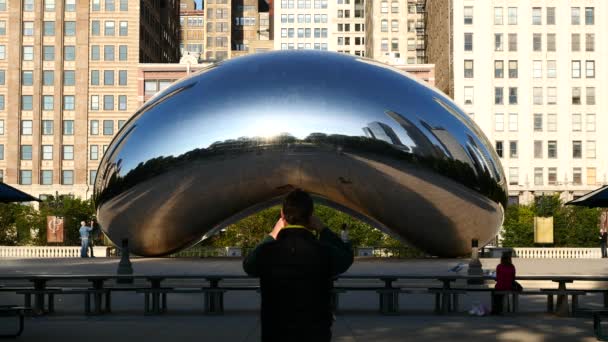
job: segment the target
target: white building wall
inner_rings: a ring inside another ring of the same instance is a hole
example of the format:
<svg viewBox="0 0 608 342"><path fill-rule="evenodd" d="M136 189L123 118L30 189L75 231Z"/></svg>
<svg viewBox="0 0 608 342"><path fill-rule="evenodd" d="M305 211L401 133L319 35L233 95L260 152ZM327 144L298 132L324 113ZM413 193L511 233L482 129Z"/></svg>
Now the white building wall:
<svg viewBox="0 0 608 342"><path fill-rule="evenodd" d="M608 162L606 148L608 141L608 118L605 113L608 109L607 89L608 69L608 1L586 0L489 0L485 1L465 0L454 0L453 52L455 99L474 119L492 142L503 141L503 153L502 162L507 178L512 170L518 170L518 180L510 179L509 196L522 202L527 202L542 194L560 192L565 201L607 184ZM581 52L571 52L571 33L581 33ZM595 52L585 52L585 33L595 33ZM581 79L573 79L571 73L571 60L581 60ZM494 78L494 60L504 60L504 78ZM518 78L508 78L508 60L518 60ZM543 87L543 105L533 105L533 87ZM595 78L585 78L585 64L587 60L595 60ZM464 78L464 60L474 60L474 77ZM547 87L557 87L557 105L547 104ZM547 143L550 139L557 141L557 159L548 158ZM547 63L550 59L557 62L557 78L547 78ZM581 7L580 25L571 25L571 7ZM582 140L582 158L573 158L572 140ZM508 25L508 7L516 7L518 14L517 25ZM464 32L473 33L473 51L464 51ZM508 51L508 33L517 33L517 52ZM595 25L585 25L585 7L594 8ZM534 113L543 113L543 131L535 131L533 121ZM596 105L588 105L586 99L586 87L595 87ZM573 113L581 113L582 130L578 132L573 131L572 117ZM547 36L550 32L556 34L556 52L547 51ZM464 24L464 6L473 6L473 24ZM503 7L503 25L494 25L494 7ZM532 7L541 7L541 25L532 25ZM556 25L547 25L547 7L556 7ZM542 52L533 51L533 33L542 34ZM572 87L581 87L581 105L572 105ZM548 114L557 114L557 132L548 132ZM586 114L595 114L596 122L595 131L586 131ZM503 105L496 105L494 101L494 87L503 87ZM518 87L518 100L516 105L509 105L509 87ZM542 62L542 78L533 78L533 63L536 59ZM503 33L503 51L495 51L494 33ZM516 130L509 131L509 113L518 113L518 124ZM534 140L542 141L543 158L534 158ZM472 104L465 104L465 87L473 87L474 97ZM496 113L504 113L504 131L496 130ZM535 185L534 168L543 168L542 185ZM549 185L548 168L557 168L557 182ZM581 184L573 183L573 168L582 168ZM509 156L509 141L517 141L517 158ZM596 141L595 159L587 154L588 141ZM593 167L596 173L596 180L587 179Z"/></svg>
<svg viewBox="0 0 608 342"><path fill-rule="evenodd" d="M328 50L329 46L329 39L332 35L330 31L331 27L330 22L330 16L336 13L336 0L275 0L274 5L274 46L275 50L288 49L298 49L299 45L301 49L309 49ZM304 37L298 37L298 29L304 30ZM315 29L320 30L320 37L315 37ZM309 29L310 35L306 37L306 29ZM297 20L304 17L304 20ZM314 22L316 17L318 22ZM290 37L291 31L293 36Z"/></svg>

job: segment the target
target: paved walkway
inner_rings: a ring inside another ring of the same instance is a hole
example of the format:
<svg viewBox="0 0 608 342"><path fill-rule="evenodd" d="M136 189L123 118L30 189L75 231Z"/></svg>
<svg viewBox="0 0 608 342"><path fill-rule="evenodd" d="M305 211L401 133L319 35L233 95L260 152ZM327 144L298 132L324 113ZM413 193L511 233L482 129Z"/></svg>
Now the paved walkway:
<svg viewBox="0 0 608 342"><path fill-rule="evenodd" d="M490 303L488 294L467 295L462 302L460 313L444 316L432 315L432 296L424 295L405 295L400 298L401 316L383 316L376 313L377 297L375 293L348 293L340 300L344 311L338 315L334 328L335 341L580 341L594 341L590 317L560 318L542 313L545 307L544 298L526 296L520 301L522 313L515 316L489 317L469 317L464 311L474 303ZM206 316L201 314L202 300L200 296L186 295L169 295L169 313L162 316L143 316L143 296L130 293L117 293L113 298L114 313L108 316L88 317L82 315L82 298L76 295L56 298L57 315L27 319L25 331L19 341L131 341L139 337L144 338L146 342L167 341L259 341L259 323L258 319L259 297L252 293L232 293L225 295L226 314L219 316ZM101 259L34 259L30 260L4 259L0 261L0 274L57 274L114 273L119 259ZM235 259L133 259L134 272L145 274L241 274L241 260ZM449 273L449 269L461 263L468 264L468 259L389 260L357 259L348 273L388 274L392 273L437 274ZM519 274L608 274L608 261L600 259L576 260L548 260L514 259ZM580 301L583 307L599 308L600 296L584 296ZM21 298L11 294L1 293L0 304L21 302ZM494 269L498 259L482 259L484 269ZM0 318L0 330L4 331L10 323L6 318ZM529 283L524 287L531 287L539 284ZM466 274L466 266L459 272Z"/></svg>

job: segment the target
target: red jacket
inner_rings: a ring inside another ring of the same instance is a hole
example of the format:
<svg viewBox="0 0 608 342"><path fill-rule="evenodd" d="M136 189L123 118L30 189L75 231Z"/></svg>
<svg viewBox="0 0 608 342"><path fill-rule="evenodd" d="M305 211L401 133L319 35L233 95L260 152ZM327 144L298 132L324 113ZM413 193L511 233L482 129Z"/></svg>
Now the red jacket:
<svg viewBox="0 0 608 342"><path fill-rule="evenodd" d="M512 265L499 264L496 269L496 279L495 290L512 290L513 281L515 280L515 276L516 272L515 267Z"/></svg>

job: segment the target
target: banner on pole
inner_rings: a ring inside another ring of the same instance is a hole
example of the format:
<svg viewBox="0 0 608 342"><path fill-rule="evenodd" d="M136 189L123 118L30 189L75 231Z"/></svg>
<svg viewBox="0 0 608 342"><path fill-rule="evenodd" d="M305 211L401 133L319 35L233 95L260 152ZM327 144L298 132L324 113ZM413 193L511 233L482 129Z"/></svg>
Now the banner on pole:
<svg viewBox="0 0 608 342"><path fill-rule="evenodd" d="M53 216L47 216L47 243L64 243L64 221L63 217Z"/></svg>

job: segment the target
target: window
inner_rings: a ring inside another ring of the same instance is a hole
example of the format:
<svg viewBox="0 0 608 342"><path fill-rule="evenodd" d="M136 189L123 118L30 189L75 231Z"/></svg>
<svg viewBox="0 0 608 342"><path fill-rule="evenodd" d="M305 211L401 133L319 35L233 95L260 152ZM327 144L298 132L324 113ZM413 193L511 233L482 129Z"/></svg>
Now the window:
<svg viewBox="0 0 608 342"><path fill-rule="evenodd" d="M23 160L32 160L32 145L21 145L21 150L20 159Z"/></svg>
<svg viewBox="0 0 608 342"><path fill-rule="evenodd" d="M553 140L549 140L547 144L548 152L548 158L552 159L556 159L557 157L557 141Z"/></svg>
<svg viewBox="0 0 608 342"><path fill-rule="evenodd" d="M97 120L91 120L90 123L90 132L89 130L90 135L98 135L99 133L99 121Z"/></svg>
<svg viewBox="0 0 608 342"><path fill-rule="evenodd" d="M127 45L119 45L119 60L122 61L126 61L128 57L128 50Z"/></svg>
<svg viewBox="0 0 608 342"><path fill-rule="evenodd" d="M464 50L467 51L473 51L473 33L464 33Z"/></svg>
<svg viewBox="0 0 608 342"><path fill-rule="evenodd" d="M582 119L581 114L572 114L572 131L574 132L578 132L582 131Z"/></svg>
<svg viewBox="0 0 608 342"><path fill-rule="evenodd" d="M500 132L504 131L504 114L502 113L495 113L495 131Z"/></svg>
<svg viewBox="0 0 608 342"><path fill-rule="evenodd" d="M516 167L510 167L509 170L509 185L518 185L519 183L519 169Z"/></svg>
<svg viewBox="0 0 608 342"><path fill-rule="evenodd" d="M34 23L31 21L24 21L23 24L23 36L33 36L34 32Z"/></svg>
<svg viewBox="0 0 608 342"><path fill-rule="evenodd" d="M587 52L591 52L595 51L595 34L591 33L587 33L585 36L586 37L585 44L585 49Z"/></svg>
<svg viewBox="0 0 608 342"><path fill-rule="evenodd" d="M580 105L581 103L581 88L579 87L572 87L572 104L575 105Z"/></svg>
<svg viewBox="0 0 608 342"><path fill-rule="evenodd" d="M518 78L518 61L516 60L511 60L508 62L509 70L509 78Z"/></svg>
<svg viewBox="0 0 608 342"><path fill-rule="evenodd" d="M20 170L20 176L19 183L22 185L31 185L32 183L32 171L30 170ZM28 0L25 0L26 3ZM34 0L29 0L29 1L33 1Z"/></svg>
<svg viewBox="0 0 608 342"><path fill-rule="evenodd" d="M94 184L96 177L97 170L89 170L89 185L94 185ZM121 3L122 5L122 2Z"/></svg>
<svg viewBox="0 0 608 342"><path fill-rule="evenodd" d="M495 87L495 105L502 105L503 103L503 87Z"/></svg>
<svg viewBox="0 0 608 342"><path fill-rule="evenodd" d="M53 171L51 170L42 170L41 173L41 184L44 185L52 185L53 181Z"/></svg>
<svg viewBox="0 0 608 342"><path fill-rule="evenodd" d="M64 95L64 99L63 108L65 110L74 110L75 106L74 97L74 95Z"/></svg>
<svg viewBox="0 0 608 342"><path fill-rule="evenodd" d="M119 70L119 85L127 85L127 70Z"/></svg>
<svg viewBox="0 0 608 342"><path fill-rule="evenodd" d="M43 145L42 148L42 159L45 160L52 160L53 158L53 146L51 145Z"/></svg>
<svg viewBox="0 0 608 342"><path fill-rule="evenodd" d="M43 46L43 60L46 61L52 61L54 60L55 52L55 47L53 46Z"/></svg>
<svg viewBox="0 0 608 342"><path fill-rule="evenodd" d="M554 60L548 60L547 63L547 77L550 78L556 78L557 74L557 68L556 61Z"/></svg>
<svg viewBox="0 0 608 342"><path fill-rule="evenodd" d="M548 87L547 90L547 104L557 104L557 88L553 87Z"/></svg>
<svg viewBox="0 0 608 342"><path fill-rule="evenodd" d="M578 167L574 167L576 168L573 168L573 185L582 185L582 168Z"/></svg>
<svg viewBox="0 0 608 342"><path fill-rule="evenodd" d="M582 142L578 140L574 140L576 141L572 141L572 155L573 159L581 159L582 157Z"/></svg>
<svg viewBox="0 0 608 342"><path fill-rule="evenodd" d="M67 61L75 61L75 57L76 53L75 46L64 46L64 60Z"/></svg>
<svg viewBox="0 0 608 342"><path fill-rule="evenodd" d="M495 7L494 10L494 25L503 25L503 8L501 7Z"/></svg>
<svg viewBox="0 0 608 342"><path fill-rule="evenodd" d="M6 0L0 0L0 11L6 11Z"/></svg>
<svg viewBox="0 0 608 342"><path fill-rule="evenodd" d="M594 7L586 7L585 10L585 25L594 25Z"/></svg>
<svg viewBox="0 0 608 342"><path fill-rule="evenodd" d="M127 110L127 99L126 95L118 95L118 110L122 111Z"/></svg>
<svg viewBox="0 0 608 342"><path fill-rule="evenodd" d="M115 11L115 1L113 0L105 0L105 11Z"/></svg>
<svg viewBox="0 0 608 342"><path fill-rule="evenodd" d="M52 95L44 95L43 98L43 110L53 110L54 108L54 96Z"/></svg>
<svg viewBox="0 0 608 342"><path fill-rule="evenodd" d="M6 77L5 70L0 69L0 85L5 85L6 83Z"/></svg>
<svg viewBox="0 0 608 342"><path fill-rule="evenodd" d="M388 51L388 39L382 39L381 42L381 50L384 51Z"/></svg>
<svg viewBox="0 0 608 342"><path fill-rule="evenodd" d="M547 51L550 52L555 52L556 50L556 34L552 33L548 33L547 36Z"/></svg>
<svg viewBox="0 0 608 342"><path fill-rule="evenodd" d="M550 132L556 132L557 130L557 115L552 113L548 114L547 115L547 131Z"/></svg>
<svg viewBox="0 0 608 342"><path fill-rule="evenodd" d="M74 152L74 146L72 145L63 145L63 160L73 160Z"/></svg>
<svg viewBox="0 0 608 342"><path fill-rule="evenodd" d="M473 24L473 7L469 6L465 6L463 11L464 17L464 23L465 25L469 25Z"/></svg>
<svg viewBox="0 0 608 342"><path fill-rule="evenodd" d="M542 51L542 35L538 33L534 33L533 36L533 51L538 52Z"/></svg>
<svg viewBox="0 0 608 342"><path fill-rule="evenodd" d="M22 110L26 110L27 111L32 110L33 107L32 100L33 102L32 95L22 95L22 101L21 106L22 104Z"/></svg>
<svg viewBox="0 0 608 342"><path fill-rule="evenodd" d="M515 7L509 7L508 10L508 24L511 25L517 25L517 8Z"/></svg>
<svg viewBox="0 0 608 342"><path fill-rule="evenodd" d="M508 43L509 47L508 50L511 51L517 51L517 34L515 33L509 33L508 38Z"/></svg>
<svg viewBox="0 0 608 342"><path fill-rule="evenodd" d="M122 36L127 36L128 34L128 22L126 21L120 21L119 26L119 35Z"/></svg>
<svg viewBox="0 0 608 342"><path fill-rule="evenodd" d="M67 36L75 36L76 28L76 22L74 21L65 21L64 24L64 35Z"/></svg>
<svg viewBox="0 0 608 342"><path fill-rule="evenodd" d="M99 110L99 95L91 95L90 105L90 109L93 110Z"/></svg>
<svg viewBox="0 0 608 342"><path fill-rule="evenodd" d="M495 72L494 77L497 78L503 78L504 76L504 61L500 60L496 60L495 63Z"/></svg>
<svg viewBox="0 0 608 342"><path fill-rule="evenodd" d="M495 148L496 152L500 158L503 158L503 141L496 141L495 144Z"/></svg>
<svg viewBox="0 0 608 342"><path fill-rule="evenodd" d="M75 71L73 70L65 70L64 73L64 86L74 86L75 84Z"/></svg>
<svg viewBox="0 0 608 342"><path fill-rule="evenodd" d="M465 105L472 105L474 101L474 88L469 86L465 86L464 89L464 101Z"/></svg>
<svg viewBox="0 0 608 342"><path fill-rule="evenodd" d="M104 61L114 61L114 46L112 45L104 45Z"/></svg>
<svg viewBox="0 0 608 342"><path fill-rule="evenodd" d="M382 20L381 21L381 32L388 32L388 20L384 19Z"/></svg>
<svg viewBox="0 0 608 342"><path fill-rule="evenodd" d="M74 121L72 120L64 120L63 123L63 135L74 135Z"/></svg>
<svg viewBox="0 0 608 342"><path fill-rule="evenodd" d="M65 11L68 12L75 12L76 10L76 0L65 0Z"/></svg>
<svg viewBox="0 0 608 342"><path fill-rule="evenodd" d="M585 66L586 64L586 78L595 78L595 61L591 60L592 61L587 60Z"/></svg>
<svg viewBox="0 0 608 342"><path fill-rule="evenodd" d="M55 10L55 0L44 0L44 11L51 12Z"/></svg>
<svg viewBox="0 0 608 342"><path fill-rule="evenodd" d="M100 77L99 70L91 70L91 72L90 81L91 85L99 85L100 83Z"/></svg>
<svg viewBox="0 0 608 342"><path fill-rule="evenodd" d="M580 51L580 34L576 33L572 33L571 36L571 51L576 52Z"/></svg>
<svg viewBox="0 0 608 342"><path fill-rule="evenodd" d="M595 159L596 157L596 144L595 140L587 140L586 143L586 158L591 159Z"/></svg>
<svg viewBox="0 0 608 342"><path fill-rule="evenodd" d="M512 158L518 158L518 142L516 141L509 141L509 157Z"/></svg>
<svg viewBox="0 0 608 342"><path fill-rule="evenodd" d="M571 61L571 77L574 78L581 78L581 61L577 60L573 60L575 61Z"/></svg>
<svg viewBox="0 0 608 342"><path fill-rule="evenodd" d="M543 168L534 168L534 185L541 186L543 185L543 177L544 179L543 172Z"/></svg>
<svg viewBox="0 0 608 342"><path fill-rule="evenodd" d="M103 98L104 102L103 107L104 110L114 110L114 96L112 95L104 95Z"/></svg>
<svg viewBox="0 0 608 342"><path fill-rule="evenodd" d="M113 135L114 133L114 124L113 120L103 120L103 135Z"/></svg>
<svg viewBox="0 0 608 342"><path fill-rule="evenodd" d="M464 77L467 78L473 78L474 76L474 71L473 60L465 60L464 63Z"/></svg>
<svg viewBox="0 0 608 342"><path fill-rule="evenodd" d="M100 59L100 49L99 45L92 45L91 48L91 60L99 61Z"/></svg>
<svg viewBox="0 0 608 342"><path fill-rule="evenodd" d="M571 10L571 25L580 25L580 8L576 7L572 7Z"/></svg>
<svg viewBox="0 0 608 342"><path fill-rule="evenodd" d="M99 36L100 34L100 21L96 20L93 20L91 23L91 35L94 36Z"/></svg>
<svg viewBox="0 0 608 342"><path fill-rule="evenodd" d="M537 159L541 159L543 158L542 145L542 141L540 140L535 140L534 143L534 158Z"/></svg>
<svg viewBox="0 0 608 342"><path fill-rule="evenodd" d="M509 131L514 132L518 130L518 114L516 113L509 113L509 121L508 123L509 127Z"/></svg>
<svg viewBox="0 0 608 342"><path fill-rule="evenodd" d="M548 25L555 25L556 21L555 20L556 16L555 7L547 7L546 10L546 18L547 16L546 23Z"/></svg>
<svg viewBox="0 0 608 342"><path fill-rule="evenodd" d="M533 123L534 131L537 132L542 132L543 130L543 114L541 113L534 113L533 119Z"/></svg>
<svg viewBox="0 0 608 342"><path fill-rule="evenodd" d="M587 185L596 185L596 168L587 168Z"/></svg>
<svg viewBox="0 0 608 342"><path fill-rule="evenodd" d="M4 135L4 120L2 119L0 119L0 135Z"/></svg>
<svg viewBox="0 0 608 342"><path fill-rule="evenodd" d="M587 114L586 117L586 131L589 132L595 132L596 128L596 118L595 114Z"/></svg>
<svg viewBox="0 0 608 342"><path fill-rule="evenodd" d="M105 21L104 30L104 35L107 36L114 36L115 34L115 22L113 21Z"/></svg>
<svg viewBox="0 0 608 342"><path fill-rule="evenodd" d="M532 10L532 25L541 25L542 23L542 12L540 7L533 7Z"/></svg>
<svg viewBox="0 0 608 342"><path fill-rule="evenodd" d="M104 85L114 85L114 70L105 70L104 73Z"/></svg>
<svg viewBox="0 0 608 342"><path fill-rule="evenodd" d="M548 185L557 185L557 168L555 167L549 167L548 170Z"/></svg>
<svg viewBox="0 0 608 342"><path fill-rule="evenodd" d="M495 35L494 33L495 41L495 51L503 51L504 48L503 35L502 33L496 33Z"/></svg>
<svg viewBox="0 0 608 342"><path fill-rule="evenodd" d="M33 84L33 72L31 71L22 71L22 86L32 86Z"/></svg>
<svg viewBox="0 0 608 342"><path fill-rule="evenodd" d="M533 104L536 105L542 105L543 103L543 88L541 87L533 87Z"/></svg>
<svg viewBox="0 0 608 342"><path fill-rule="evenodd" d="M397 51L399 50L398 45L399 47L399 39L397 38L392 38L391 41L391 51ZM346 37L345 40L346 45L350 45L349 44L350 37Z"/></svg>
<svg viewBox="0 0 608 342"><path fill-rule="evenodd" d="M536 61L533 61L533 78L539 79L542 78L542 61L538 60L534 60Z"/></svg>
<svg viewBox="0 0 608 342"><path fill-rule="evenodd" d="M391 3L391 13L399 13L399 2L394 0ZM357 16L357 14L354 16L358 18L361 17L363 17L363 15ZM357 13L357 9L356 8L355 13Z"/></svg>
<svg viewBox="0 0 608 342"><path fill-rule="evenodd" d="M589 105L594 105L596 104L595 87L587 87L586 90L586 104Z"/></svg>
<svg viewBox="0 0 608 342"><path fill-rule="evenodd" d="M62 185L73 185L73 170L62 170Z"/></svg>
<svg viewBox="0 0 608 342"><path fill-rule="evenodd" d="M122 129L122 128L126 122L126 120L118 120L118 128L119 130Z"/></svg>
<svg viewBox="0 0 608 342"><path fill-rule="evenodd" d="M98 160L99 154L99 146L97 145L91 145L90 148L90 152L89 159L92 160Z"/></svg>
<svg viewBox="0 0 608 342"><path fill-rule="evenodd" d="M510 105L514 105L518 103L518 88L516 87L509 87L509 103Z"/></svg>
<svg viewBox="0 0 608 342"><path fill-rule="evenodd" d="M42 120L42 135L53 135L54 128L53 121L51 120Z"/></svg>
<svg viewBox="0 0 608 342"><path fill-rule="evenodd" d="M381 13L387 13L389 12L389 8L388 1L386 0L382 0L381 5Z"/></svg>

